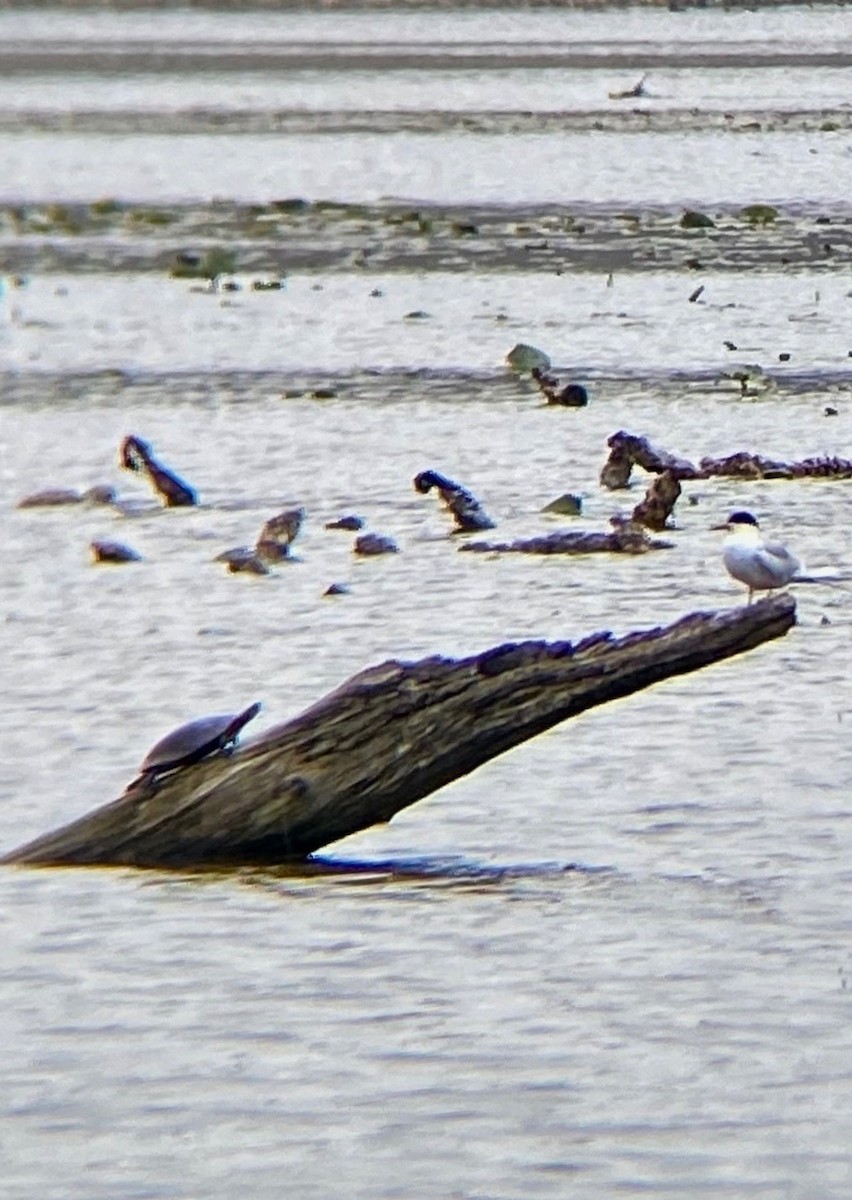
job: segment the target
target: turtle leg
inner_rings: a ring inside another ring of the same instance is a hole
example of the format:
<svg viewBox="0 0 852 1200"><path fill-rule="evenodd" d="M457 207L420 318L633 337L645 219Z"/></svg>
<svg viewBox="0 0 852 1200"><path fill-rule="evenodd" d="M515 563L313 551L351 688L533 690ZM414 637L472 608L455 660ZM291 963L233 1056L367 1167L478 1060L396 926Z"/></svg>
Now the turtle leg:
<svg viewBox="0 0 852 1200"><path fill-rule="evenodd" d="M155 794L159 787L159 776L154 772L150 772L146 771L137 776L129 783L125 789L125 795L138 791L140 794L139 799L147 798Z"/></svg>
<svg viewBox="0 0 852 1200"><path fill-rule="evenodd" d="M221 742L219 748L218 753L225 756L230 757L238 747L239 739L239 731L229 737L225 737Z"/></svg>

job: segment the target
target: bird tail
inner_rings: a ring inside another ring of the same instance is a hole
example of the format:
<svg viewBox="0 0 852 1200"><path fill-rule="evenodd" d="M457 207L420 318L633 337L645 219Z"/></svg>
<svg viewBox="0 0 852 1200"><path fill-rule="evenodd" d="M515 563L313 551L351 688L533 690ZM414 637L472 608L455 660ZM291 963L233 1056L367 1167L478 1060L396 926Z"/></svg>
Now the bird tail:
<svg viewBox="0 0 852 1200"><path fill-rule="evenodd" d="M840 588L847 591L852 589L842 586L846 583L852 583L852 575L848 574L832 575L806 575L796 574L789 582L799 584L817 584Z"/></svg>

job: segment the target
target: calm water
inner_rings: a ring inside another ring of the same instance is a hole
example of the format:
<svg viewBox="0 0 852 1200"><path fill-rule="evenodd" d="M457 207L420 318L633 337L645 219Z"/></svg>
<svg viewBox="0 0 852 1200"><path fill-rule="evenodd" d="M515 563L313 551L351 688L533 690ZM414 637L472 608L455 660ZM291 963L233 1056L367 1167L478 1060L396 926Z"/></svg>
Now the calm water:
<svg viewBox="0 0 852 1200"><path fill-rule="evenodd" d="M586 375L655 377L669 373L731 372L748 363L764 364L780 386L803 371L843 385L850 373L852 302L848 279L841 275L730 272L708 278L700 303L687 303L698 280L680 271L652 271L618 276L611 284L596 274L558 276L544 273L482 274L432 271L418 273L295 275L281 292L255 292L245 276L240 293L217 294L159 275L46 275L7 295L7 311L15 316L0 333L5 364L29 372L125 370L130 373L178 370L203 374L214 361L218 369L311 373L428 369L444 372L483 372L501 379L504 358L516 341L531 342L547 350L554 363ZM849 428L846 409L826 425L817 406L820 444L839 453ZM512 394L534 398L534 387L519 384Z"/></svg>
<svg viewBox="0 0 852 1200"><path fill-rule="evenodd" d="M847 138L834 134L737 135L708 132L688 135L649 133L645 139L617 134L518 134L509 142L485 136L449 133L442 139L431 135L354 133L338 141L322 135L243 135L229 148L222 136L139 136L131 140L115 134L0 134L0 158L9 168L0 181L0 201L47 199L90 200L123 195L122 180L127 180L127 196L140 201L187 201L225 195L246 201L305 195L318 199L407 197L418 201L530 203L621 201L632 204L762 203L787 200L829 203L852 188L852 161Z"/></svg>
<svg viewBox="0 0 852 1200"><path fill-rule="evenodd" d="M200 876L108 871L0 871L0 1005L7 1033L0 1071L2 1200L230 1200L235 1195L484 1200L625 1196L846 1200L852 1176L852 898L850 586L799 588L799 626L785 640L573 720L365 834L329 848L320 869ZM605 494L596 482L609 433L627 427L686 457L746 448L786 458L850 452L849 281L841 268L704 272L702 303L685 302L699 277L681 268L582 273L465 271L295 272L282 292L205 294L150 268L112 274L101 250L96 271L53 273L47 249L29 280L0 297L0 649L4 751L0 765L0 849L5 851L118 795L153 740L188 717L264 700L258 731L293 715L364 666L394 657L465 653L509 639L640 628L743 598L722 570L714 525L733 507L751 508L817 570L849 572L852 490L848 482L693 482L678 505L674 549L638 558L536 559L459 554L435 499L414 493L411 477L432 466L472 488L507 538L559 527L541 508L566 490L585 498L577 528L598 529L643 493ZM0 85L0 117L24 113L20 132L0 136L0 194L15 201L318 197L549 200L827 203L845 212L850 171L845 135L786 132L511 136L296 136L37 134L36 111L190 111L199 78L167 73L137 80L49 72ZM544 44L662 42L692 52L720 46L841 49L851 36L844 8L739 13L442 14L165 14L152 31L137 15L0 13L3 43L223 42L251 49L277 42L457 46L461 43ZM296 561L263 580L229 576L211 559L223 548L252 540L266 516L298 502L309 512ZM469 69L436 86L430 74L381 73L375 107L500 108L496 73ZM550 410L501 367L506 351L523 339L590 383L588 410ZM163 512L117 464L117 444L134 430L200 490L198 510ZM847 95L822 69L764 67L738 109L842 106ZM307 82L285 76L285 107L369 109L369 85L332 66ZM547 102L541 79L518 73L511 108L605 107L606 91L641 75L601 69ZM115 483L133 515L86 508L18 512L16 500L39 487ZM347 510L400 542L399 556L356 562L349 535L323 526ZM225 111L269 104L260 80L219 76L206 103ZM122 569L89 566L88 541L106 536L133 544L145 561ZM759 362L774 382L744 401L726 372ZM709 113L731 80L709 68L698 79ZM350 594L324 600L330 582L348 582Z"/></svg>

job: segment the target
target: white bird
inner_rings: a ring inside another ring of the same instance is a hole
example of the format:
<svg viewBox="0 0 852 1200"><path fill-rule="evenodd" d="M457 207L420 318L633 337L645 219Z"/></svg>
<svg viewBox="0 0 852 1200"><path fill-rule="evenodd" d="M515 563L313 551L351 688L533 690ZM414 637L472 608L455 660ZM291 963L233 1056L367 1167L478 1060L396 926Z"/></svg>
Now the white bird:
<svg viewBox="0 0 852 1200"><path fill-rule="evenodd" d="M780 542L762 540L757 519L748 511L734 511L728 518L726 522L714 528L729 530L723 549L723 562L729 574L748 587L748 603L752 603L753 592L783 587L796 577L803 567L800 560Z"/></svg>

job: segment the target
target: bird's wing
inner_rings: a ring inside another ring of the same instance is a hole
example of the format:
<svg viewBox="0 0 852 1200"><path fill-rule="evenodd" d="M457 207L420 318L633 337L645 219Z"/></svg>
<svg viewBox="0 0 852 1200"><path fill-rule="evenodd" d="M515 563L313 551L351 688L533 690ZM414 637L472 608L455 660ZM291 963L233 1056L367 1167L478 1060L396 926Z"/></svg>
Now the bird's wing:
<svg viewBox="0 0 852 1200"><path fill-rule="evenodd" d="M763 566L777 576L783 575L788 579L801 569L801 562L785 545L779 542L766 542L756 556Z"/></svg>

